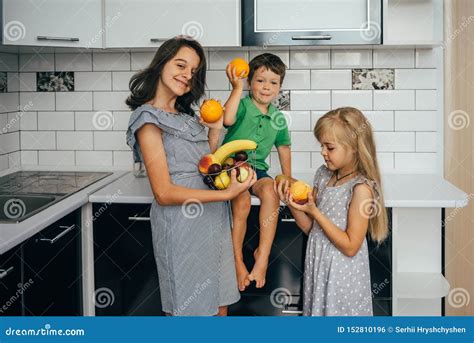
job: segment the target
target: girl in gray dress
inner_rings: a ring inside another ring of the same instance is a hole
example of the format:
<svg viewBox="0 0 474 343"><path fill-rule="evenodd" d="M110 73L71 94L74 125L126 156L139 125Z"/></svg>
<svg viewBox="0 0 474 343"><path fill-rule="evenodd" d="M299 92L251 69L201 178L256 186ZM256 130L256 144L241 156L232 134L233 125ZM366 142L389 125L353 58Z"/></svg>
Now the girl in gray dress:
<svg viewBox="0 0 474 343"><path fill-rule="evenodd" d="M376 149L370 124L361 112L355 108L347 107L330 111L319 119L314 129L315 136L321 144L321 153L326 163L316 171L313 191L308 193L308 202L302 205L295 203L289 191L288 182L282 182L275 186L280 198L287 203L299 227L309 235L306 251L305 262L303 304L303 316L372 316L372 299L368 251L366 237L367 231L373 240L381 243L388 234L387 219L381 191L380 174L376 154Z"/></svg>
<svg viewBox="0 0 474 343"><path fill-rule="evenodd" d="M127 144L133 149L135 161L144 161L154 198L150 213L154 252L157 265L163 312L169 315L227 315L227 306L239 300L231 239L229 212L227 201L248 190L256 180L253 171L245 183L236 182L235 170L231 176L231 183L227 189L216 191L208 189L198 171L197 165L201 157L214 151L217 147L222 120L212 124L203 123L190 107L204 96L206 66L205 55L199 43L189 37L177 37L162 43L149 66L132 77L130 83L131 94L125 103L133 110L127 132Z"/></svg>

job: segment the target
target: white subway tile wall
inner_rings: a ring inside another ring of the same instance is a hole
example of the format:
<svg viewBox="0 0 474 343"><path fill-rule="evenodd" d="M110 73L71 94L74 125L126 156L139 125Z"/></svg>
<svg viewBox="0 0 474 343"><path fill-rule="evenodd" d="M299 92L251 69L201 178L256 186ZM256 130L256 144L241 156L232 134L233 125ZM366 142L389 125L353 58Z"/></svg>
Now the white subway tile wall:
<svg viewBox="0 0 474 343"><path fill-rule="evenodd" d="M18 111L19 101L19 88L20 88L18 71L19 69L19 58L18 54L8 53L0 53L0 78L1 76L0 84L5 85L0 94L0 171L16 167L21 165L20 144L20 137L21 117Z"/></svg>
<svg viewBox="0 0 474 343"><path fill-rule="evenodd" d="M228 49L206 49L208 67L207 80L207 96L226 101L231 89L225 74L226 63L238 56L248 60L261 53L270 52L278 55L289 68L282 88L290 91L290 110L285 112L292 138L292 164L294 170L316 169L323 161L320 152L320 146L313 136L313 129L317 120L330 109L342 106L353 106L362 110L373 127L378 151L377 158L382 169L400 171L417 169L434 173L441 150L437 145L439 134L439 103L437 49L338 48L304 47L281 48L273 50L261 50L254 48ZM132 167L132 154L125 141L125 133L131 112L125 103L130 78L139 70L147 67L154 56L154 52L130 51L94 51L80 50L76 52L57 52L20 54L0 53L0 73L7 73L8 91L0 94L0 170L8 168L13 164L80 165L96 165ZM395 72L394 90L353 90L352 69L390 68ZM37 71L74 72L74 92L36 92ZM272 173L280 170L277 152L274 148L268 160Z"/></svg>

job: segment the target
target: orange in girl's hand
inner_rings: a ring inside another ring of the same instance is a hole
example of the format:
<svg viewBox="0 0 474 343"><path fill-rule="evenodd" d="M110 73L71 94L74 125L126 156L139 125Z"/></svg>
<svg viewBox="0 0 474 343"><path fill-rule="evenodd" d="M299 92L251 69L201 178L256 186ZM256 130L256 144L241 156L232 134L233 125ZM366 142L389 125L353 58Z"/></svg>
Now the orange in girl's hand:
<svg viewBox="0 0 474 343"><path fill-rule="evenodd" d="M249 66L247 62L244 59L240 58L236 58L229 63L235 68L235 72L237 76L241 76L241 77L245 78L248 76L249 72Z"/></svg>
<svg viewBox="0 0 474 343"><path fill-rule="evenodd" d="M224 112L223 108L220 103L219 101L213 99L209 99L204 101L200 108L200 113L201 117L205 122L209 123L213 123L219 120L222 116Z"/></svg>
<svg viewBox="0 0 474 343"><path fill-rule="evenodd" d="M294 201L299 204L303 204L307 202L308 200L308 192L312 191L311 190L311 187L306 183L302 181L297 181L292 184L290 188L290 192L292 196Z"/></svg>

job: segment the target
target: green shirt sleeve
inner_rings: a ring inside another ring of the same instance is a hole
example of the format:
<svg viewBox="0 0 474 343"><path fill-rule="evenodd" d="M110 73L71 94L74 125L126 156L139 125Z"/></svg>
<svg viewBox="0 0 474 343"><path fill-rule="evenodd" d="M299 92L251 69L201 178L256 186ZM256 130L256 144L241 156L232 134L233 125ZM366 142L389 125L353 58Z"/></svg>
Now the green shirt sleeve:
<svg viewBox="0 0 474 343"><path fill-rule="evenodd" d="M291 140L287 125L285 127L278 131L275 141L275 147L281 146L284 145L291 145Z"/></svg>
<svg viewBox="0 0 474 343"><path fill-rule="evenodd" d="M228 128L238 124L242 119L244 116L246 111L246 107L242 98L239 103L239 104L236 115L236 119L233 125L230 126L222 125L226 128Z"/></svg>

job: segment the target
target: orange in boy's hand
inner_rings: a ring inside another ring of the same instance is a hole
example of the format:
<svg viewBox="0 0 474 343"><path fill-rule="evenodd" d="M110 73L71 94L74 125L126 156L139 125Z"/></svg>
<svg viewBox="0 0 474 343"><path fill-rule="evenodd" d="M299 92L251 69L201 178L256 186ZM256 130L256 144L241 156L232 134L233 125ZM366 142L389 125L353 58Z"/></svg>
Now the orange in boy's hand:
<svg viewBox="0 0 474 343"><path fill-rule="evenodd" d="M235 74L244 78L245 78L248 76L249 72L249 66L247 62L244 59L240 58L235 58L235 59L230 62L230 63L235 69Z"/></svg>
<svg viewBox="0 0 474 343"><path fill-rule="evenodd" d="M222 106L219 101L213 99L209 99L204 101L200 108L200 113L201 117L205 122L209 123L213 123L219 120L222 116L224 112L224 110Z"/></svg>
<svg viewBox="0 0 474 343"><path fill-rule="evenodd" d="M302 181L296 181L291 185L290 190L290 194L292 195L294 202L298 203L299 204L305 204L308 200L308 192L312 191L311 190L311 187L306 183Z"/></svg>

